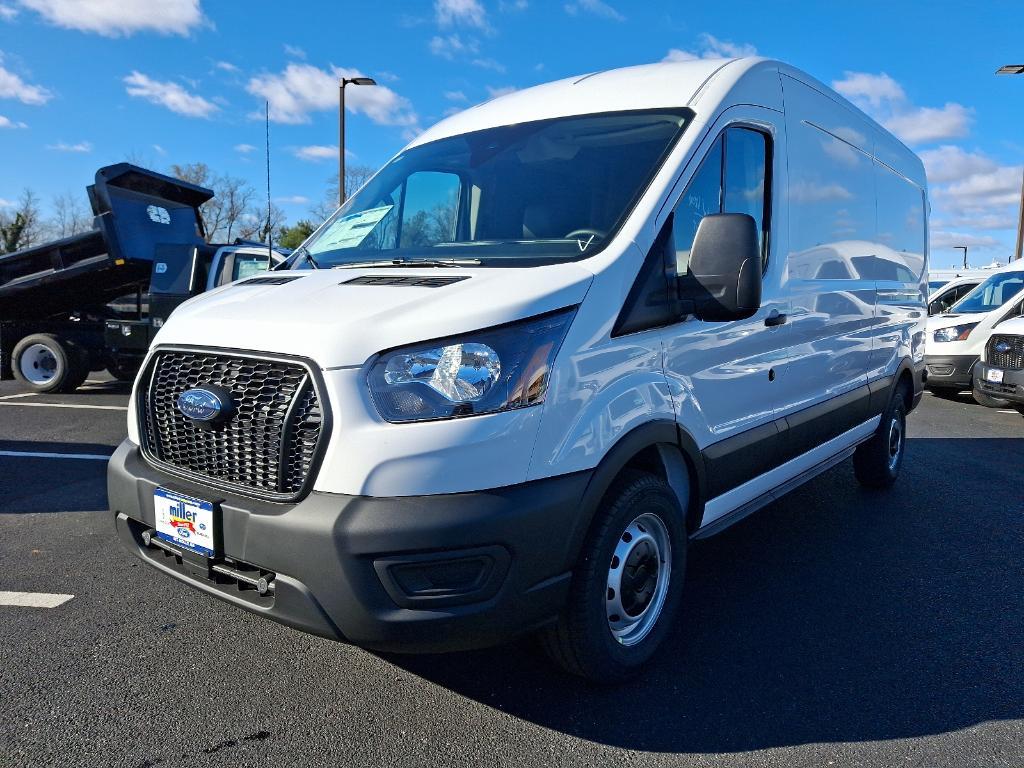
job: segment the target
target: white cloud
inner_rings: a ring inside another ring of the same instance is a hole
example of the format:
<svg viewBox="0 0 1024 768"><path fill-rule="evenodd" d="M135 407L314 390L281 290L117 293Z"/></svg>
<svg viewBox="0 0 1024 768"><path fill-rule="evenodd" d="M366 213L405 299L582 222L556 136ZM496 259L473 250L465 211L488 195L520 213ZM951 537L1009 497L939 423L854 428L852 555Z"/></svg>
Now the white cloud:
<svg viewBox="0 0 1024 768"><path fill-rule="evenodd" d="M941 108L922 107L913 109L905 113L893 115L884 122L885 126L908 144L924 144L968 135L972 118L973 110L957 103L948 102Z"/></svg>
<svg viewBox="0 0 1024 768"><path fill-rule="evenodd" d="M286 44L283 47L286 54L294 58L305 60L307 57L305 50L299 47Z"/></svg>
<svg viewBox="0 0 1024 768"><path fill-rule="evenodd" d="M517 91L518 89L513 86L496 87L486 86L490 98L497 98Z"/></svg>
<svg viewBox="0 0 1024 768"><path fill-rule="evenodd" d="M6 199L4 198L0 198L0 208L10 208L15 207L16 203L15 201Z"/></svg>
<svg viewBox="0 0 1024 768"><path fill-rule="evenodd" d="M297 158L311 162L321 162L327 160L338 160L338 145L311 145L306 146L292 148L292 152ZM349 158L353 156L352 151L346 150L346 157Z"/></svg>
<svg viewBox="0 0 1024 768"><path fill-rule="evenodd" d="M463 107L455 106L451 106L443 110L442 115L448 117L463 111Z"/></svg>
<svg viewBox="0 0 1024 768"><path fill-rule="evenodd" d="M690 51L677 48L670 49L662 61L669 62L675 62L690 61L700 59L735 58L754 56L758 54L756 47L750 44L722 40L706 32L699 35L699 44L696 51Z"/></svg>
<svg viewBox="0 0 1024 768"><path fill-rule="evenodd" d="M63 152L72 153L87 153L91 152L93 147L90 142L85 141L74 144L68 144L62 141L55 144L47 146L47 149Z"/></svg>
<svg viewBox="0 0 1024 768"><path fill-rule="evenodd" d="M922 151L918 154L925 166L929 182L933 184L948 182L966 178L975 174L989 173L998 168L998 164L990 158L979 152L969 152L959 147L951 145L944 145L937 148Z"/></svg>
<svg viewBox="0 0 1024 768"><path fill-rule="evenodd" d="M457 55L470 55L479 53L479 42L472 38L464 39L458 34L436 35L429 40L428 47L433 54L452 61Z"/></svg>
<svg viewBox="0 0 1024 768"><path fill-rule="evenodd" d="M464 102L468 100L466 95L463 91L459 90L457 91L447 91L443 94L445 99L452 101Z"/></svg>
<svg viewBox="0 0 1024 768"><path fill-rule="evenodd" d="M503 12L517 12L526 10L529 5L529 0L499 0L499 10Z"/></svg>
<svg viewBox="0 0 1024 768"><path fill-rule="evenodd" d="M488 69L500 73L504 73L508 70L504 65L492 58L473 58L470 63L474 66L484 69Z"/></svg>
<svg viewBox="0 0 1024 768"><path fill-rule="evenodd" d="M301 195L293 195L291 196L287 196L275 198L275 202L283 204L304 205L310 202L309 198Z"/></svg>
<svg viewBox="0 0 1024 768"><path fill-rule="evenodd" d="M0 20L9 21L13 20L18 14L18 10L12 6L0 3Z"/></svg>
<svg viewBox="0 0 1024 768"><path fill-rule="evenodd" d="M184 35L204 22L199 0L162 0L156 3L146 0L17 0L23 7L36 11L45 19L56 26L104 35L109 37L126 36L142 31L154 31L159 33Z"/></svg>
<svg viewBox="0 0 1024 768"><path fill-rule="evenodd" d="M487 30L488 24L485 10L478 0L435 0L434 5L436 22L443 28L457 24Z"/></svg>
<svg viewBox="0 0 1024 768"><path fill-rule="evenodd" d="M163 82L155 80L144 74L134 70L132 74L123 78L128 95L142 98L152 103L166 107L172 111L186 116L207 118L220 109L217 105L201 96L189 93L181 85L169 81Z"/></svg>
<svg viewBox="0 0 1024 768"><path fill-rule="evenodd" d="M243 143L234 146L235 151L241 154L247 154L252 152L257 149L254 145Z"/></svg>
<svg viewBox="0 0 1024 768"><path fill-rule="evenodd" d="M281 73L265 74L251 78L247 86L248 92L270 102L270 118L277 122L292 124L308 123L310 112L337 109L338 82L341 77L354 77L362 74L356 70L333 67L328 71L309 64L290 63ZM373 86L352 86L346 89L346 107L351 113L367 115L374 123L384 125L415 126L418 118L409 101L386 86ZM261 109L256 115L261 118L263 114Z"/></svg>
<svg viewBox="0 0 1024 768"><path fill-rule="evenodd" d="M12 120L3 115L0 115L0 129L13 129L26 128L28 127L26 123Z"/></svg>
<svg viewBox="0 0 1024 768"><path fill-rule="evenodd" d="M571 2L564 5L565 11L571 15L576 15L581 11L612 20L622 22L627 18L610 5L602 0L575 0L575 2Z"/></svg>
<svg viewBox="0 0 1024 768"><path fill-rule="evenodd" d="M935 262L934 250L961 246L965 246L981 248L986 250L1003 248L1003 243L998 239L992 236L965 232L958 232L939 229L933 229L930 233L930 244L933 255L931 259Z"/></svg>
<svg viewBox="0 0 1024 768"><path fill-rule="evenodd" d="M215 61L215 67L223 71L230 72L234 73L239 71L239 67L234 64L230 62L224 61Z"/></svg>
<svg viewBox="0 0 1024 768"><path fill-rule="evenodd" d="M18 75L0 65L0 98L13 98L30 105L43 105L52 98L53 93L44 87L27 83ZM2 61L2 54L0 54L0 61Z"/></svg>
<svg viewBox="0 0 1024 768"><path fill-rule="evenodd" d="M844 78L833 82L832 87L874 118L908 144L917 145L967 136L974 111L957 103L949 102L941 107L921 107L913 104L900 84L885 72L877 74L849 71L844 73Z"/></svg>
<svg viewBox="0 0 1024 768"><path fill-rule="evenodd" d="M159 155L164 156L167 154L167 150L158 144L152 144L153 148Z"/></svg>

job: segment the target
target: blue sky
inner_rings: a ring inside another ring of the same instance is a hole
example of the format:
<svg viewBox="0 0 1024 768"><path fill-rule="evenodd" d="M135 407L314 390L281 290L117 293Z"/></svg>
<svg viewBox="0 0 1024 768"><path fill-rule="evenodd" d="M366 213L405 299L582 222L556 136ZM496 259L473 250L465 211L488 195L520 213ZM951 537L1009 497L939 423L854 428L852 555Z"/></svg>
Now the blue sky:
<svg viewBox="0 0 1024 768"><path fill-rule="evenodd" d="M444 0L413 2L299 2L181 0L0 0L0 206L29 186L47 201L69 191L82 199L96 167L130 157L163 171L172 163L202 162L264 188L262 102L271 100L274 198L294 222L321 196L336 163L336 75L358 73L376 77L381 87L351 89L347 144L355 162L377 167L420 130L446 115L503 91L589 71L677 57L755 53L786 60L836 87L903 138L924 158L933 188L932 265L945 266L958 260L952 245L970 244L974 263L1007 258L1013 246L1024 150L1024 76L995 77L994 70L1004 63L1024 63L1024 9L1017 3L805 2L670 2L666 0Z"/></svg>

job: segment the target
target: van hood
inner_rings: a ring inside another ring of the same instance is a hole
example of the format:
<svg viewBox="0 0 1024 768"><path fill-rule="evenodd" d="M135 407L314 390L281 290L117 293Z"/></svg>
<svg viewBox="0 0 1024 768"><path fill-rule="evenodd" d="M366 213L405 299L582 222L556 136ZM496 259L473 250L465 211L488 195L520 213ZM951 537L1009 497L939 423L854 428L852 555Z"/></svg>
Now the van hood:
<svg viewBox="0 0 1024 768"><path fill-rule="evenodd" d="M957 313L934 315L928 318L926 324L927 331L934 331L943 328L960 325L969 322L980 321L986 317L988 313L967 313L963 314Z"/></svg>
<svg viewBox="0 0 1024 768"><path fill-rule="evenodd" d="M174 311L156 337L154 344L225 348L297 355L313 360L323 368L358 366L381 350L499 325L581 303L594 276L576 262L532 268L377 268L276 271L228 285L189 300Z"/></svg>

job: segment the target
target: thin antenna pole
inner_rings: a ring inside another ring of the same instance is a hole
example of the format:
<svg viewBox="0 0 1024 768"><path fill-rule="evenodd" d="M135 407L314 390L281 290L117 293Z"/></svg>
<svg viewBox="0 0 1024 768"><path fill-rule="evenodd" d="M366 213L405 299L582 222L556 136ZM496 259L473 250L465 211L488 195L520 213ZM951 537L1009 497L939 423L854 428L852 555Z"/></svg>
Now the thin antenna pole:
<svg viewBox="0 0 1024 768"><path fill-rule="evenodd" d="M269 114L269 99L265 103L266 156L267 199L267 212L268 216L267 223L268 265L268 270L273 269L272 246L273 235L271 219L272 215L270 161L270 137Z"/></svg>

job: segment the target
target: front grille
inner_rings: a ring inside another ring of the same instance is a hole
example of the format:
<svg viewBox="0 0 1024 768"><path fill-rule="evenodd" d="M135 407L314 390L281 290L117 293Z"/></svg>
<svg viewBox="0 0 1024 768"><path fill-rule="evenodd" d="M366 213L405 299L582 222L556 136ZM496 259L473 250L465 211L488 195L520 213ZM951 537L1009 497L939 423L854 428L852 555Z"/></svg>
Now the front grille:
<svg viewBox="0 0 1024 768"><path fill-rule="evenodd" d="M140 416L146 451L149 457L182 473L252 495L280 500L300 495L315 463L326 419L309 370L299 362L201 350L164 350L157 352L148 370L148 386L141 390ZM211 425L200 424L184 416L177 408L178 395L190 388L214 385L231 393L235 411L223 422Z"/></svg>
<svg viewBox="0 0 1024 768"><path fill-rule="evenodd" d="M989 340L987 348L987 361L990 366L1005 369L1024 369L1024 336L1016 335L992 335ZM1002 347L1009 346L1005 351L996 351L997 346Z"/></svg>

